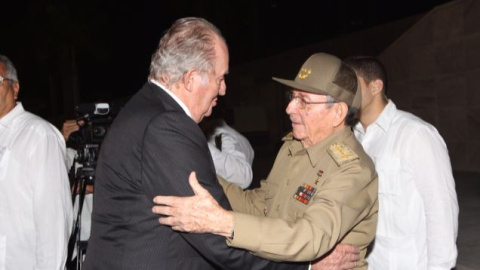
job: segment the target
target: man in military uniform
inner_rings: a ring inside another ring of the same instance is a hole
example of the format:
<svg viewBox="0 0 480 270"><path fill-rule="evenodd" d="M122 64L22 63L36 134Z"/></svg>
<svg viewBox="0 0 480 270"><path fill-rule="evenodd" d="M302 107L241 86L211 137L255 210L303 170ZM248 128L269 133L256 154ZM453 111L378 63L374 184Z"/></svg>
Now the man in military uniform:
<svg viewBox="0 0 480 270"><path fill-rule="evenodd" d="M360 250L360 261L355 264L355 269L367 269L365 258L367 247L374 238L378 212L377 189L377 175L372 162L352 133L350 126L354 125L361 100L357 79L353 70L336 57L325 53L318 53L311 56L303 65L294 81L274 78L278 82L291 87L290 102L286 110L292 122L293 131L280 150L268 178L262 182L261 187L253 190L242 191L239 187L220 180L234 211L227 211L221 208L197 182L194 173L189 178L196 195L192 197L168 197L158 196L154 200L159 206L154 207L153 212L166 216L160 218L160 223L171 226L175 230L203 233L212 233L225 236L230 246L249 250L255 255L272 260L289 261L313 261L325 255L339 243L353 245Z"/></svg>

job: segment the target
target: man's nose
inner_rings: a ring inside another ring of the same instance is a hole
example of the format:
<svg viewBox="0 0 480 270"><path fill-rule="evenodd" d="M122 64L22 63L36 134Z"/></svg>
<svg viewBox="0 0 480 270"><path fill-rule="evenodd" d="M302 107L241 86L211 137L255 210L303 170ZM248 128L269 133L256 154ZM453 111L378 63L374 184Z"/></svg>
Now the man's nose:
<svg viewBox="0 0 480 270"><path fill-rule="evenodd" d="M286 108L286 113L289 115L293 113L296 108L295 103L293 98L292 100L290 100Z"/></svg>

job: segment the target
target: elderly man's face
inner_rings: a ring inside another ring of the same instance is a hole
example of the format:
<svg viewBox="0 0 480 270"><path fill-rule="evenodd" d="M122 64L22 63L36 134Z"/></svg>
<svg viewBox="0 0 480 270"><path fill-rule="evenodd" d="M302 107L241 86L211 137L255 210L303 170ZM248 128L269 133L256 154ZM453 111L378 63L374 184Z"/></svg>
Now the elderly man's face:
<svg viewBox="0 0 480 270"><path fill-rule="evenodd" d="M222 96L226 94L226 89L225 76L228 72L228 67L229 59L228 50L224 42L217 38L215 47L216 55L214 64L215 70L208 74L198 75L198 79L199 83L196 84L195 91L195 97L196 101L191 107L192 118L198 123L206 116L210 116L212 112L213 108L216 104L218 95Z"/></svg>
<svg viewBox="0 0 480 270"><path fill-rule="evenodd" d="M0 119L14 108L16 103L15 101L17 97L19 89L19 82L13 82L13 83L9 80L4 80L0 84ZM6 72L4 63L0 63L0 76L5 79L9 79Z"/></svg>
<svg viewBox="0 0 480 270"><path fill-rule="evenodd" d="M335 126L334 123L334 109L337 104L309 104L303 109L299 108L298 99L293 98L287 106L286 111L289 116L292 123L293 132L293 136L302 143L305 148L307 148L321 141L334 133ZM319 95L297 90L293 90L293 95L297 97L302 98L307 102L326 102L326 95Z"/></svg>

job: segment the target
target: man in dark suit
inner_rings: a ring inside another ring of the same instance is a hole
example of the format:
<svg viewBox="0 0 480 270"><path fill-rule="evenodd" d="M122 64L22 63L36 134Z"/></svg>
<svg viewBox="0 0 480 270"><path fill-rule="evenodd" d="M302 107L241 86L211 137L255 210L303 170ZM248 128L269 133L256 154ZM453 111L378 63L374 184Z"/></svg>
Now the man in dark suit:
<svg viewBox="0 0 480 270"><path fill-rule="evenodd" d="M191 171L195 171L204 186L224 208L232 209L216 178L215 170L205 137L197 124L206 116L210 115L219 95L226 95L224 76L228 71L228 48L218 29L207 21L197 18L185 18L175 22L160 41L159 47L152 57L149 80L125 106L116 118L103 142L97 166L92 221L92 230L84 265L86 270L154 269L307 269L306 264L279 264L258 258L245 251L227 247L225 237L206 234L175 233L170 227L159 225L157 216L152 213L153 197L159 194L165 195L188 196L193 195L187 180Z"/></svg>

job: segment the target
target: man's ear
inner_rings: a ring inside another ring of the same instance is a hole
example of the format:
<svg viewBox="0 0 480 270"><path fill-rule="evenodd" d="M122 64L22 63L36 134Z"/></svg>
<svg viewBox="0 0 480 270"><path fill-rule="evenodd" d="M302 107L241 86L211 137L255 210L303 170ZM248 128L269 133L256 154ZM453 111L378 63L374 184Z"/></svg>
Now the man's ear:
<svg viewBox="0 0 480 270"><path fill-rule="evenodd" d="M190 92L193 91L193 87L195 82L195 78L197 74L197 72L195 69L191 69L186 72L183 77L183 82L185 86L185 89Z"/></svg>
<svg viewBox="0 0 480 270"><path fill-rule="evenodd" d="M334 110L335 116L333 124L336 127L342 124L345 120L348 110L348 106L346 103L342 102L337 102L339 103L335 103L335 107Z"/></svg>
<svg viewBox="0 0 480 270"><path fill-rule="evenodd" d="M18 98L19 91L20 87L20 83L18 82L14 82L12 86L13 87L14 99L17 100Z"/></svg>
<svg viewBox="0 0 480 270"><path fill-rule="evenodd" d="M376 79L370 82L371 86L371 91L373 96L378 94L382 92L383 90L384 85L382 80Z"/></svg>

